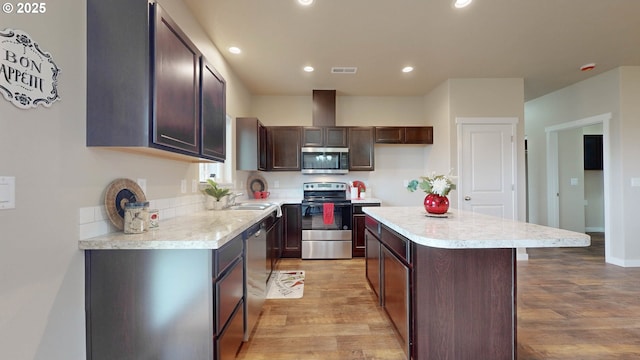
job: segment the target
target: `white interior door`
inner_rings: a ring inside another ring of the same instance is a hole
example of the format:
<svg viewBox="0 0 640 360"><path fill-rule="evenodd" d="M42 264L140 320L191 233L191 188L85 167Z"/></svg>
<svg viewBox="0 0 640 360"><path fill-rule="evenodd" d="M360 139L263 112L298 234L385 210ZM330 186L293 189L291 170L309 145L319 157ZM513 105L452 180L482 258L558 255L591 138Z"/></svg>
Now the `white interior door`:
<svg viewBox="0 0 640 360"><path fill-rule="evenodd" d="M515 158L514 138L517 119L483 119L459 119L459 175L458 186L459 206L463 210L512 219L516 219L515 208Z"/></svg>

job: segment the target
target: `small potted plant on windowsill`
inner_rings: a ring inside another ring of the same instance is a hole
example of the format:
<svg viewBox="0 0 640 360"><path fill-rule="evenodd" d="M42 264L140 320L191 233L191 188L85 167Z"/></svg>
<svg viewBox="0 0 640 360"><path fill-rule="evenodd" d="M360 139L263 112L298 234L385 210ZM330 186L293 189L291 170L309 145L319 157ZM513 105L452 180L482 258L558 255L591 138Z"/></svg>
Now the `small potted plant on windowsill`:
<svg viewBox="0 0 640 360"><path fill-rule="evenodd" d="M215 210L220 210L224 208L225 204L223 200L224 197L230 194L230 189L219 187L217 183L211 179L207 179L208 186L203 190L203 193L209 196L207 203L207 208Z"/></svg>

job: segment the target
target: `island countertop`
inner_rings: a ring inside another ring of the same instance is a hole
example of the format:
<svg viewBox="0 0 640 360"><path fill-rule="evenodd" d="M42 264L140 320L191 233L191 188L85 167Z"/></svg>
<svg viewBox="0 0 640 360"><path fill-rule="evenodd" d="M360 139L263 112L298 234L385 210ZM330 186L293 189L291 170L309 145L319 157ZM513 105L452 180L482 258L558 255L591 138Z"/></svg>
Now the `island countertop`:
<svg viewBox="0 0 640 360"><path fill-rule="evenodd" d="M403 236L417 244L438 248L450 249L479 248L560 247L581 247L590 245L590 237L586 234L491 216L454 209L450 209L446 217L429 217L423 207L367 207L362 210L368 215Z"/></svg>

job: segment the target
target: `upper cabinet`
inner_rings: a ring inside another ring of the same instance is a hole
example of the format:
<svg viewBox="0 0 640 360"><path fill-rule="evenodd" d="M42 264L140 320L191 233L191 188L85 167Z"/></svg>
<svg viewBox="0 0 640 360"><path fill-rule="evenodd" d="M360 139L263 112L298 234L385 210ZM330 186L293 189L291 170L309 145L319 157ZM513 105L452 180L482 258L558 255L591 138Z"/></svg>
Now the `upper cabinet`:
<svg viewBox="0 0 640 360"><path fill-rule="evenodd" d="M374 171L374 138L375 128L371 127L351 127L349 130L349 171Z"/></svg>
<svg viewBox="0 0 640 360"><path fill-rule="evenodd" d="M257 170L266 171L267 167L268 147L267 143L268 139L267 132L267 128L256 118L236 118L236 170L256 171Z"/></svg>
<svg viewBox="0 0 640 360"><path fill-rule="evenodd" d="M153 144L193 154L199 154L200 150L199 92L200 70L200 54L195 46L163 10L157 3L154 7L155 13L154 25L153 54L152 66L154 76L152 117L153 121Z"/></svg>
<svg viewBox="0 0 640 360"><path fill-rule="evenodd" d="M184 160L195 161L201 159L225 161L225 81L204 59L197 48L158 4L150 4L146 1L115 0L111 1L87 0L87 146L100 146L133 149L169 157L177 157Z"/></svg>
<svg viewBox="0 0 640 360"><path fill-rule="evenodd" d="M433 144L433 127L375 127L375 143L401 144Z"/></svg>
<svg viewBox="0 0 640 360"><path fill-rule="evenodd" d="M301 127L291 126L276 126L274 127L268 127L268 157L267 164L270 171L301 171Z"/></svg>
<svg viewBox="0 0 640 360"><path fill-rule="evenodd" d="M200 86L201 92L201 120L202 128L201 132L202 140L202 154L215 160L222 161L226 160L226 83L223 77L208 63L204 57L201 57L201 82Z"/></svg>
<svg viewBox="0 0 640 360"><path fill-rule="evenodd" d="M302 145L304 147L348 147L348 128L344 127L302 127L302 134L303 138Z"/></svg>

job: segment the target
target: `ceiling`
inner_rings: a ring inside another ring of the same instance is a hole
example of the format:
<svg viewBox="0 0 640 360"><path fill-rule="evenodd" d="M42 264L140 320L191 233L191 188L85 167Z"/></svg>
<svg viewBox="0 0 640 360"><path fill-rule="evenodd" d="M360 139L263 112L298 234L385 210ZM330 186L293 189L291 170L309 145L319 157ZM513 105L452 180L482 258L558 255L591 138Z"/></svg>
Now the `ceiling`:
<svg viewBox="0 0 640 360"><path fill-rule="evenodd" d="M640 0L476 0L467 8L455 9L452 5L453 0L317 0L309 7L302 7L294 0L184 0L237 75L253 95L309 95L313 89L335 89L340 96L423 96L449 78L524 78L525 100L530 100L619 66L640 66ZM356 74L332 74L330 69L339 66L357 66ZM587 63L597 63L596 69L584 73L578 68ZM229 46L238 46L244 51L237 56L227 52ZM301 69L306 65L314 66L315 72L307 73ZM404 66L412 66L416 69L410 73L400 72Z"/></svg>

